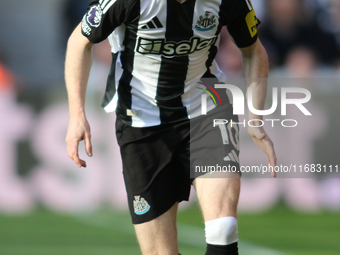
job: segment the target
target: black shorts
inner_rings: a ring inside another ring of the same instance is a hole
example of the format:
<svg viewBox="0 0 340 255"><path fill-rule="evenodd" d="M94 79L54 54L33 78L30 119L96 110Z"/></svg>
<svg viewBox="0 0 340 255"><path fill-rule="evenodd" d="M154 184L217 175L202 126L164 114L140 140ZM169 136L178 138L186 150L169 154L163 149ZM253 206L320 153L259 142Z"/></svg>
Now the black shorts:
<svg viewBox="0 0 340 255"><path fill-rule="evenodd" d="M233 166L239 173L238 152L238 136L238 127L235 123L233 130L226 125L222 128L217 127L213 128L213 119L220 119L231 120L238 123L238 117L232 115L232 106L224 107L217 107L206 116L202 116L197 118L176 123L144 128L134 128L117 119L116 124L116 134L121 153L123 164L123 174L127 192L129 208L133 224L140 224L151 220L166 212L177 202L188 201L192 182L197 177L208 172L203 167L209 167L216 166Z"/></svg>

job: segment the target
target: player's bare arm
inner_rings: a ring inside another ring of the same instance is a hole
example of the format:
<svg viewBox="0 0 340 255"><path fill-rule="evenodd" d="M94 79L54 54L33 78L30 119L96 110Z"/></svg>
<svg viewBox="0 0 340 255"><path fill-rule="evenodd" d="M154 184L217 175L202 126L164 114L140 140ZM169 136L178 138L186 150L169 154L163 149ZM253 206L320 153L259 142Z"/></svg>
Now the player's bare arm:
<svg viewBox="0 0 340 255"><path fill-rule="evenodd" d="M66 139L68 154L73 161L80 167L86 167L86 162L78 157L78 148L79 142L83 140L85 141L86 151L88 156L92 156L92 151L90 127L85 114L85 100L87 84L92 60L92 48L93 44L89 42L89 40L81 34L81 29L79 24L70 37L68 41L65 65L65 78L69 104L69 114L70 116L68 129Z"/></svg>
<svg viewBox="0 0 340 255"><path fill-rule="evenodd" d="M266 51L263 46L258 39L254 44L250 46L245 48L241 48L242 53L243 57L243 70L245 78L250 80L250 82L247 82L248 86L252 89L252 93L253 105L255 109L263 111L266 97L267 86L268 68L268 57ZM258 145L265 153L267 157L268 162L271 166L275 166L277 161L273 143L270 138L266 133L263 127L248 127L248 133L252 138L256 145ZM262 119L262 116L253 113L249 111L249 119ZM272 171L271 175L276 178L276 173ZM259 123L253 123L253 125L257 125Z"/></svg>

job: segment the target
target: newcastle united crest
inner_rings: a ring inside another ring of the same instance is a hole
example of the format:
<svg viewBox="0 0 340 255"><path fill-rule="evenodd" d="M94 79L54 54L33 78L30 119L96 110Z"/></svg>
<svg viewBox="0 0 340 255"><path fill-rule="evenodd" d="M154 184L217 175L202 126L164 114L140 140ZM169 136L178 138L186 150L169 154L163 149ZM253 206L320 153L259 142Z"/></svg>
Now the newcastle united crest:
<svg viewBox="0 0 340 255"><path fill-rule="evenodd" d="M139 196L134 196L135 200L133 202L134 207L134 211L137 215L141 215L149 211L150 207L150 206L147 201L143 198Z"/></svg>
<svg viewBox="0 0 340 255"><path fill-rule="evenodd" d="M197 21L197 23L195 27L198 31L208 31L216 27L216 19L215 15L211 14L211 12L207 11L206 10L204 17L202 14Z"/></svg>

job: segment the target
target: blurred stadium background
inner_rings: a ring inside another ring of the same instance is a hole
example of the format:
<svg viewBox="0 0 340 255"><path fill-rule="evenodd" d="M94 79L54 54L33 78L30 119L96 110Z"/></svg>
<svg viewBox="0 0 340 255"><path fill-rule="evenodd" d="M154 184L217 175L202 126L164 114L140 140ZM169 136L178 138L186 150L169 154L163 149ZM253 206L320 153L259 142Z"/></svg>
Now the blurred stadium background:
<svg viewBox="0 0 340 255"><path fill-rule="evenodd" d="M88 168L79 170L68 158L64 141L68 119L67 105L63 77L63 64L67 38L84 13L90 0L2 0L0 4L0 255L81 254L140 254L127 211L124 186L122 181L120 160L114 132L115 114L105 114L100 106L110 62L109 46L106 41L95 47L93 68L89 84L88 99L88 118L91 124L94 147L94 157L88 160ZM268 52L270 60L270 87L297 83L311 91L313 97L306 107L314 114L312 118L303 120L296 129L268 128L277 150L279 164L306 164L339 165L340 81L340 0L253 0L253 5L262 23L259 28L260 37ZM340 180L336 174L328 172L317 178L290 178L273 180L269 178L243 179L239 215L240 253L246 255L340 255ZM192 201L182 205L179 217L179 241L181 254L204 254L203 222L193 192ZM224 30L221 39L221 45L218 60L224 72L231 78L241 78L241 56ZM242 164L248 165L265 163L265 159L246 136L245 131L241 129ZM301 118L292 113L292 118ZM85 157L83 147L80 154Z"/></svg>

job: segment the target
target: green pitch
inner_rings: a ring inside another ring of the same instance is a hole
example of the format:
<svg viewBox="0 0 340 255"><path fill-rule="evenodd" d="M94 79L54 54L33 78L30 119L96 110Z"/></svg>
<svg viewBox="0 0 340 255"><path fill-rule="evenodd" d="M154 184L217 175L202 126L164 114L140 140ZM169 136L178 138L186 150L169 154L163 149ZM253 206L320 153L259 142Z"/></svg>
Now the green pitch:
<svg viewBox="0 0 340 255"><path fill-rule="evenodd" d="M98 212L78 215L60 215L41 209L33 213L25 216L10 216L0 215L0 255L7 255L112 255L116 254L123 255L140 254L128 213L120 213L105 209ZM314 214L304 214L293 212L283 206L278 206L268 212L260 214L243 214L239 215L240 255L331 255L340 254L340 214L325 212ZM204 254L204 243L203 224L198 207L192 207L180 212L178 220L180 252L184 255Z"/></svg>

